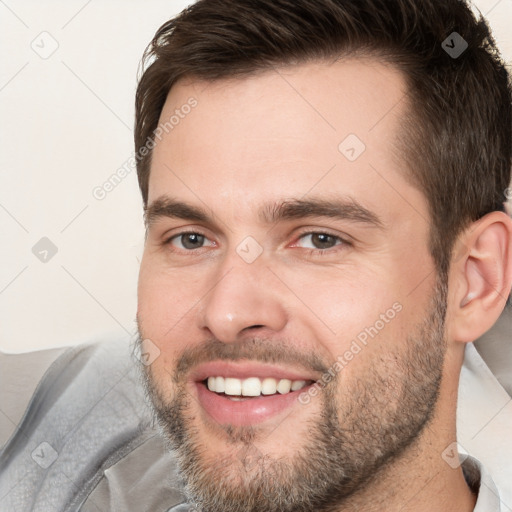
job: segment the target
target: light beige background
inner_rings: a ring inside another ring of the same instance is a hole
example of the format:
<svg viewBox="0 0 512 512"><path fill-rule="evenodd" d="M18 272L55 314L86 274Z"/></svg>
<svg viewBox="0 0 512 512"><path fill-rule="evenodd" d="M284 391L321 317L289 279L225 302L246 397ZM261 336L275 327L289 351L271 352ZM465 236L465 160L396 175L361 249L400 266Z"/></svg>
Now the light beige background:
<svg viewBox="0 0 512 512"><path fill-rule="evenodd" d="M0 351L20 352L75 344L94 337L134 333L135 326L137 272L143 245L142 206L134 170L101 201L93 194L133 153L133 105L138 63L145 47L159 26L187 5L188 1L166 1L134 2L106 0L31 1L0 0L0 35L2 46L0 61L0 258ZM474 3L488 18L506 59L512 60L512 0L482 0ZM31 249L45 236L59 249L57 253L42 263Z"/></svg>

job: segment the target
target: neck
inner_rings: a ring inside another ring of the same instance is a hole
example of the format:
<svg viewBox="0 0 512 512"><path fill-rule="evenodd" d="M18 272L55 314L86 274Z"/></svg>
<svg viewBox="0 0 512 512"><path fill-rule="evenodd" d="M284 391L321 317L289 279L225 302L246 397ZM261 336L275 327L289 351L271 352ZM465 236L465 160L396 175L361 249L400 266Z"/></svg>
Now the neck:
<svg viewBox="0 0 512 512"><path fill-rule="evenodd" d="M405 512L473 512L477 499L466 483L461 466L453 468L447 461L458 460L458 454L455 447L453 451L446 449L456 440L456 419L455 414L457 403L458 376L444 379L441 385L440 396L432 418L412 445L402 454L382 468L372 478L365 487L349 498L336 512L370 512L386 510ZM458 364L462 364L462 355L458 354Z"/></svg>
<svg viewBox="0 0 512 512"><path fill-rule="evenodd" d="M436 449L425 453L424 449L416 445L411 447L402 457L382 468L363 489L349 498L336 512L375 512L385 510L390 510L404 512L430 512L434 510L440 512L473 512L476 501L476 497L466 483L461 467L454 469L442 458L441 454L451 442L447 442L442 449L436 444Z"/></svg>

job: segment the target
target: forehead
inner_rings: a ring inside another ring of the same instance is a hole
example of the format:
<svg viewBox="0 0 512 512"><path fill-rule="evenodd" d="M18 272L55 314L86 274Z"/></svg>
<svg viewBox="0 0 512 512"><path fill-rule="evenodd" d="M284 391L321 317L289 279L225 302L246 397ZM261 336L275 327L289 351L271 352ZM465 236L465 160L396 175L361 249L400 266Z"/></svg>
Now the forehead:
<svg viewBox="0 0 512 512"><path fill-rule="evenodd" d="M352 59L333 62L312 62L307 64L272 69L249 77L214 81L182 80L171 89L160 118L160 125L169 124L154 150L149 186L149 203L165 194L220 211L229 209L241 216L263 201L278 201L291 197L341 194L352 197L366 197L367 204L376 208L387 207L389 216L398 215L400 209L410 209L411 205L399 200L404 193L411 196L419 209L424 209L425 201L421 193L410 186L404 176L406 169L395 148L395 142L400 130L402 115L407 106L407 91L403 75L393 67L373 59Z"/></svg>

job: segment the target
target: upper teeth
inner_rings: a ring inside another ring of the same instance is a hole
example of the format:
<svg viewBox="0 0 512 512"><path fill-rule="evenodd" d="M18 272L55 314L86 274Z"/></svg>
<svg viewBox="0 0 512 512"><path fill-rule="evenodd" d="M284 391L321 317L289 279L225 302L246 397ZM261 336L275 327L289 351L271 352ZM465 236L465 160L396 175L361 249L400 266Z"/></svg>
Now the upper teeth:
<svg viewBox="0 0 512 512"><path fill-rule="evenodd" d="M217 376L212 376L207 379L208 390L219 393L223 392L227 395L250 396L269 395L277 393L283 394L303 388L306 384L306 380L297 380L266 378L261 380L257 377L250 377L245 379Z"/></svg>

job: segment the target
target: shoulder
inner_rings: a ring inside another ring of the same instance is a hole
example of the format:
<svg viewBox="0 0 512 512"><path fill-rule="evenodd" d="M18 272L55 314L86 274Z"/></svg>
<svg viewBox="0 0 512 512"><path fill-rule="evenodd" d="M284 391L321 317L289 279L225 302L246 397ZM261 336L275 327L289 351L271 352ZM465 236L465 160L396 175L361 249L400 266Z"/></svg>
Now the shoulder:
<svg viewBox="0 0 512 512"><path fill-rule="evenodd" d="M104 472L156 433L149 408L146 403L130 339L125 338L107 342L85 344L65 351L49 368L40 382L14 434L0 453L0 495L4 496L3 506L9 504L8 509L25 510L40 510L61 510L65 504L81 504L103 478Z"/></svg>

